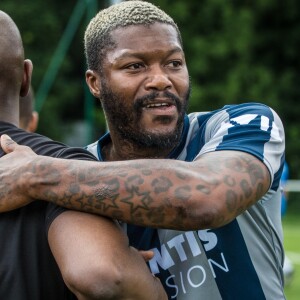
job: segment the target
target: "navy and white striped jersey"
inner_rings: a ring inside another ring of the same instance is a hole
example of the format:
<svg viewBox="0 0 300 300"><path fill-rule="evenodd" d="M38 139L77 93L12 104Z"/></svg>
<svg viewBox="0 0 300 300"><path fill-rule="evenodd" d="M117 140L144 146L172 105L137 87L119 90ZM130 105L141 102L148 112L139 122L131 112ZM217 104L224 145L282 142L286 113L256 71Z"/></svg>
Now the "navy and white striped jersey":
<svg viewBox="0 0 300 300"><path fill-rule="evenodd" d="M282 232L280 210L281 205L279 183L283 166L285 141L283 127L280 119L272 109L262 104L254 103L247 103L239 105L228 105L219 110L211 112L192 113L186 116L181 142L175 150L170 154L169 158L185 161L191 161L207 152L227 150L243 151L253 155L263 162L269 170L271 178L271 185L269 190L258 202L227 225L219 228L194 231L181 231L149 228L130 225L125 226L131 245L139 249L147 250L152 249L156 255L149 261L149 268L162 282L170 299L190 300L207 299L253 300L268 299L272 300L285 299L283 288L283 275L282 271L283 257ZM86 147L102 161L101 148L110 138L109 132L98 141Z"/></svg>

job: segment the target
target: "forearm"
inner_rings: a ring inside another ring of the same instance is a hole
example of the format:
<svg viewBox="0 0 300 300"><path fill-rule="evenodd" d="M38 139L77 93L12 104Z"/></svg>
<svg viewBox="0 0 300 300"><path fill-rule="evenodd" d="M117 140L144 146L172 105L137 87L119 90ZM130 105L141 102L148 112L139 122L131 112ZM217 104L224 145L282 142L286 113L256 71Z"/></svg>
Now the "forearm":
<svg viewBox="0 0 300 300"><path fill-rule="evenodd" d="M242 154L239 158L236 153L227 152L218 162L215 157L205 159L205 163L198 162L197 164L171 160L141 160L103 163L62 160L52 160L36 159L31 174L26 174L32 178L29 191L32 197L52 202L58 205L119 219L126 222L140 225L164 228L171 228L184 230L216 227L227 223L262 196L268 188L269 176L267 169L258 160L251 156Z"/></svg>
<svg viewBox="0 0 300 300"><path fill-rule="evenodd" d="M168 298L160 280L152 275L146 264L141 256L135 248L130 247L129 251L131 256L127 262L127 266L129 271L126 280L122 286L123 288L122 295L124 295L124 300L131 300L135 299L142 300L167 300ZM116 299L121 299L120 297Z"/></svg>
<svg viewBox="0 0 300 300"><path fill-rule="evenodd" d="M159 280L153 277L143 258L137 250L128 246L128 240L124 233L116 223L109 219L85 213L73 211L65 211L55 218L50 226L48 236L49 244L52 252L61 271L64 281L77 298L81 300L106 299L133 300L158 300L167 299L165 292Z"/></svg>

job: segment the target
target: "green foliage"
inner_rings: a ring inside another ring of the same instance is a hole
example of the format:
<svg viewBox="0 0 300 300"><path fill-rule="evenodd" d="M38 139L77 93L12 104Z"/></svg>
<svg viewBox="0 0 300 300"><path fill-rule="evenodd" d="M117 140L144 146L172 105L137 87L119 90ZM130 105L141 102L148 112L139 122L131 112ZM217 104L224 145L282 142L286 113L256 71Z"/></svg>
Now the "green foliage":
<svg viewBox="0 0 300 300"><path fill-rule="evenodd" d="M300 230L300 221L299 217L300 211L300 207L298 203L296 211L289 203L287 215L283 219L284 243L285 250L289 258L293 263L295 269L294 274L292 280L285 288L285 292L287 300L295 300L299 299L300 287L300 260L299 262L300 254L300 246L299 242ZM297 202L300 203L299 193L295 193L295 197L297 197Z"/></svg>
<svg viewBox="0 0 300 300"><path fill-rule="evenodd" d="M300 174L300 158L299 154L300 144L298 139L300 132L298 117L300 111L297 101L300 95L300 89L297 83L300 70L300 62L297 52L297 47L300 43L300 21L299 16L300 2L294 1L279 2L274 0L262 1L257 0L249 1L236 1L210 0L196 1L166 0L152 1L173 16L182 33L187 60L192 81L192 96L190 107L191 111L216 109L226 104L255 101L264 103L275 109L282 119L285 126L286 136L286 152L287 159L291 166L291 178L298 178Z"/></svg>
<svg viewBox="0 0 300 300"><path fill-rule="evenodd" d="M253 101L263 102L276 110L282 119L286 129L287 149L287 159L290 163L291 178L300 178L300 158L298 154L300 146L300 128L298 118L300 110L297 104L300 93L298 85L300 65L297 48L300 43L300 2L295 0L284 1L266 0L239 1L209 0L191 0L187 1L177 0L152 0L159 6L172 16L181 29L187 61L192 81L192 98L190 104L190 111L216 109L226 104ZM0 8L10 14L20 28L24 41L27 57L32 59L34 64L33 87L37 90L75 6L78 1L68 0L63 1L53 0L20 1L1 0ZM42 108L41 115L40 132L56 139L64 140L69 131L63 130L65 124L85 118L84 76L85 66L82 39L87 20L86 15L82 20L49 94ZM91 115L98 118L92 122L97 129L93 139L105 131L104 117L98 105L94 104L95 111ZM99 1L98 8L107 7L110 1Z"/></svg>

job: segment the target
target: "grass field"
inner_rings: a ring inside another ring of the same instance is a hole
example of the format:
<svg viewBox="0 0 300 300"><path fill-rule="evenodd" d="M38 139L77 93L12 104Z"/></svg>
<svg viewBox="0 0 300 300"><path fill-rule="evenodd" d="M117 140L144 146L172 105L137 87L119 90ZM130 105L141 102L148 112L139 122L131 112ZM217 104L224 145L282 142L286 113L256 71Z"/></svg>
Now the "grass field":
<svg viewBox="0 0 300 300"><path fill-rule="evenodd" d="M293 263L295 268L295 272L291 282L285 287L285 292L287 300L300 300L300 194L296 196L290 197L287 214L284 216L283 220L284 240L284 244L286 253L290 259Z"/></svg>

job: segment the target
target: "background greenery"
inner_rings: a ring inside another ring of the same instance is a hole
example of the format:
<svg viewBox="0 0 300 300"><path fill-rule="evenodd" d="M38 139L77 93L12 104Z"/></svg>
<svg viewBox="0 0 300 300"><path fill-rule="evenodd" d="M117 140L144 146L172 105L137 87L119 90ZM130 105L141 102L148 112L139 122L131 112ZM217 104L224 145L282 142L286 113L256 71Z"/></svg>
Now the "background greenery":
<svg viewBox="0 0 300 300"><path fill-rule="evenodd" d="M299 121L300 107L298 103L300 88L298 82L300 78L300 61L298 51L300 43L300 1L292 0L281 1L273 0L234 0L230 1L218 0L154 0L150 2L158 5L174 18L182 32L187 61L192 79L192 95L190 110L212 110L229 103L239 103L247 101L255 101L262 102L274 108L282 118L286 131L287 157L290 167L291 178L300 178L300 156ZM39 132L58 140L81 146L98 138L105 130L105 122L99 103L94 99L87 96L84 80L85 64L83 53L83 36L86 25L90 18L86 6L93 4L99 9L108 6L112 1L82 0L37 0L33 1L15 0L1 0L0 9L8 13L15 21L20 29L24 41L26 56L34 62L33 86L35 91L39 91L45 74L65 29L74 13L74 8L79 2L83 3L82 13L70 44L50 90L40 109L40 117ZM285 247L288 252L300 253L299 237L300 233L300 201L298 193L291 193L288 212L284 219ZM292 300L300 299L300 267L298 261L294 279L286 289L287 299ZM88 132L89 124L94 129Z"/></svg>
<svg viewBox="0 0 300 300"><path fill-rule="evenodd" d="M181 29L189 68L192 79L192 95L190 110L212 110L229 103L238 103L248 101L257 101L270 105L280 114L286 129L287 147L287 159L290 164L291 178L300 178L299 134L300 128L298 120L300 109L298 103L300 91L298 83L300 72L298 49L300 42L300 2L295 0L280 1L274 0L253 0L249 1L235 0L230 1L218 0L153 0L152 2L158 5L173 17ZM41 118L39 132L58 140L79 145L93 141L105 131L105 122L99 103L93 99L85 97L85 88L84 77L85 65L82 40L87 20L90 18L83 8L84 13L54 82L40 110ZM33 86L35 91L39 90L44 75L54 54L57 45L73 13L74 8L79 1L85 4L96 3L98 9L107 7L112 1L82 0L37 0L33 1L13 0L1 0L0 8L10 14L19 26L24 42L27 57L33 60L34 66ZM84 124L94 126L91 133L84 131ZM74 136L75 124L80 124L84 134L76 131Z"/></svg>
<svg viewBox="0 0 300 300"><path fill-rule="evenodd" d="M287 300L298 300L300 293L300 245L299 241L300 233L300 217L299 219L300 211L300 193L290 193L289 198L289 202L287 212L283 219L284 239L285 250L288 256L292 261L295 269L293 278L291 282L285 287L285 291Z"/></svg>

